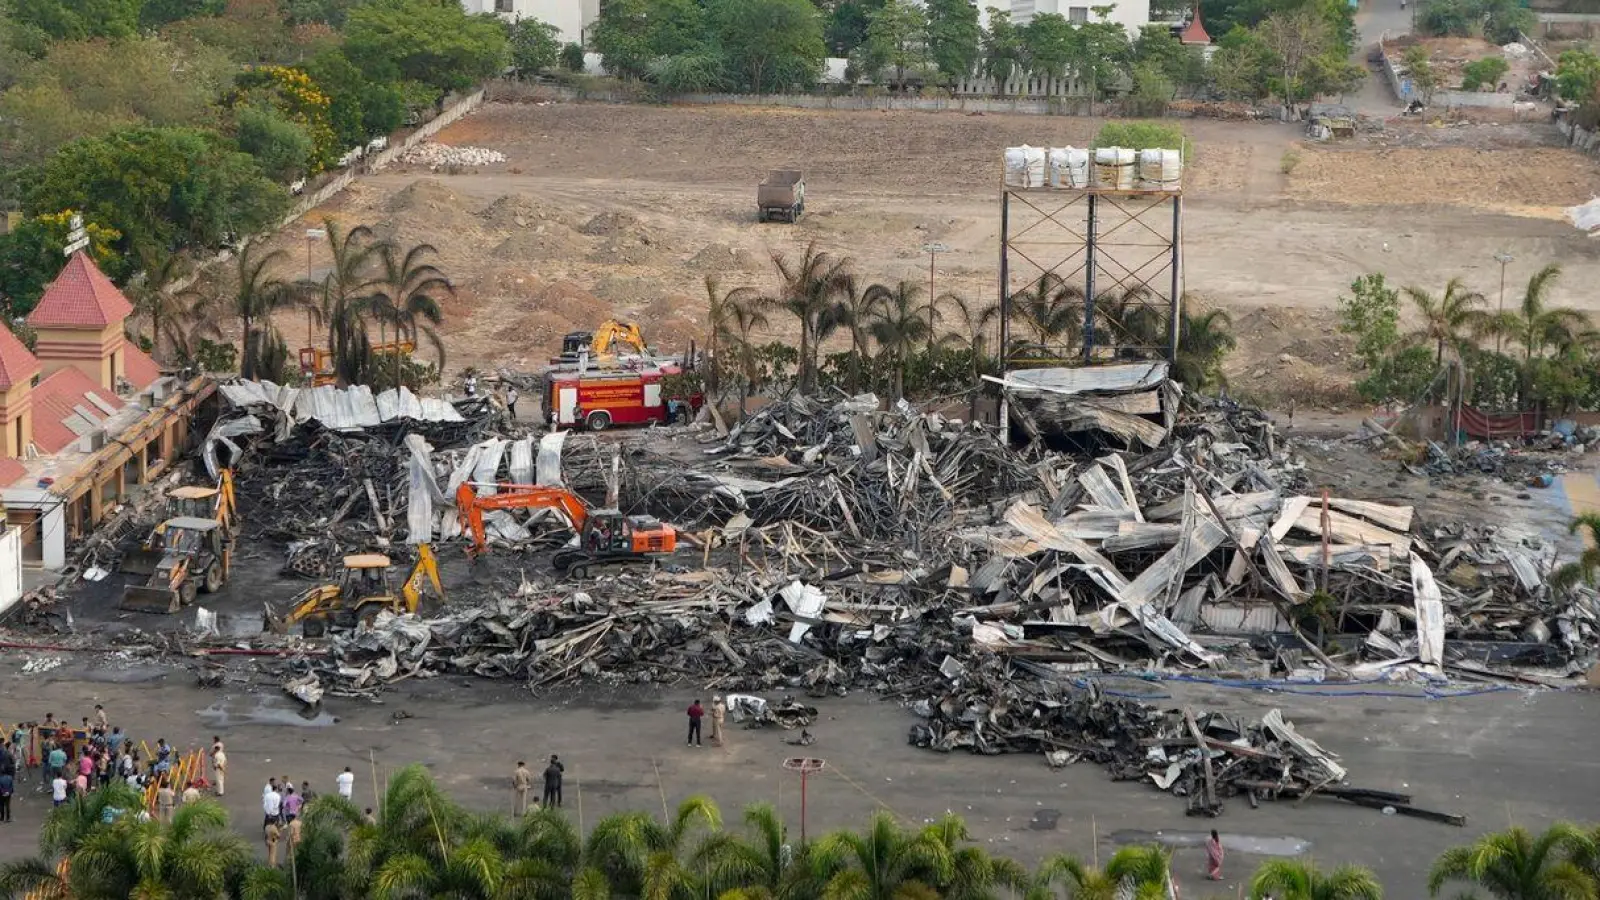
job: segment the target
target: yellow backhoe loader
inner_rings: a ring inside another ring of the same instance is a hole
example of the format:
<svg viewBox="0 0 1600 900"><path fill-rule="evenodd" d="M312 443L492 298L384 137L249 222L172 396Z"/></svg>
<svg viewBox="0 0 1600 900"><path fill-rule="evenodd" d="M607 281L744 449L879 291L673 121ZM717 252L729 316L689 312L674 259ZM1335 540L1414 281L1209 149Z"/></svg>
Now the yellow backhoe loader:
<svg viewBox="0 0 1600 900"><path fill-rule="evenodd" d="M436 596L442 600L444 596L436 558L429 544L418 544L418 559L398 591L394 590L389 576L393 564L387 555L372 553L346 556L343 561L344 570L339 583L316 586L295 597L287 615L280 621L269 612L268 621L275 631L285 631L296 623L301 623L305 637L320 637L331 629L353 628L360 621L369 620L385 609L398 613L414 613L418 608L424 587L430 583Z"/></svg>
<svg viewBox="0 0 1600 900"><path fill-rule="evenodd" d="M131 611L169 614L193 603L200 591L215 592L225 584L230 573L232 542L223 523L213 518L178 516L157 525L143 546L125 553L119 566L122 573L141 579L125 586L120 608Z"/></svg>

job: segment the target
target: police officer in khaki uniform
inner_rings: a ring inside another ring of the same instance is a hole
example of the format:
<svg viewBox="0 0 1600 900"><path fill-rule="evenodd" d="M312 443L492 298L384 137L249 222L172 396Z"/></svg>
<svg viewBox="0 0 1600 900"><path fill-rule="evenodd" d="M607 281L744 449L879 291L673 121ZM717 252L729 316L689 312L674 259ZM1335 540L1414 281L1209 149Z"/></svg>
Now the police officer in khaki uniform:
<svg viewBox="0 0 1600 900"><path fill-rule="evenodd" d="M513 807L514 816L525 816L528 806L528 796L532 783L532 776L524 761L518 761L513 777L514 802Z"/></svg>

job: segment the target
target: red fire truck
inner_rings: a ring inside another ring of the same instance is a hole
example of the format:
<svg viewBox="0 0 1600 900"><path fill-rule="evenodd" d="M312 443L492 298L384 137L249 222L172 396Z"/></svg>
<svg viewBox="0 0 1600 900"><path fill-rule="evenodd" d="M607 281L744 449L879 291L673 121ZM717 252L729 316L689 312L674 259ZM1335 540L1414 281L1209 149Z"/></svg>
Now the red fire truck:
<svg viewBox="0 0 1600 900"><path fill-rule="evenodd" d="M584 427L592 431L601 431L616 425L678 422L686 424L705 401L700 392L687 397L663 397L662 381L664 377L682 373L681 367L673 363L629 369L584 370L554 369L545 373L544 417L557 427Z"/></svg>

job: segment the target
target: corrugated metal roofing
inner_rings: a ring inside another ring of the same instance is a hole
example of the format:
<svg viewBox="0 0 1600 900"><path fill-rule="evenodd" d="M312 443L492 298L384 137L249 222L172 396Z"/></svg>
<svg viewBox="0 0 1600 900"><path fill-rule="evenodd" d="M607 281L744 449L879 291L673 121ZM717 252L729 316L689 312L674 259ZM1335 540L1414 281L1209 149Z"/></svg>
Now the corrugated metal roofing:
<svg viewBox="0 0 1600 900"><path fill-rule="evenodd" d="M242 407L268 405L291 413L296 421L316 420L334 430L351 430L369 427L402 418L420 421L463 421L462 415L449 403L441 399L416 397L408 388L386 391L375 397L368 386L359 385L342 389L331 386L301 389L278 385L269 381L238 381L220 386L220 390L232 404Z"/></svg>
<svg viewBox="0 0 1600 900"><path fill-rule="evenodd" d="M1074 394L1092 392L1122 392L1146 390L1158 386L1167 379L1169 366L1165 360L1124 364L1017 370L1006 373L1004 380L985 375L985 380L993 381L1013 390L1033 390L1051 393Z"/></svg>

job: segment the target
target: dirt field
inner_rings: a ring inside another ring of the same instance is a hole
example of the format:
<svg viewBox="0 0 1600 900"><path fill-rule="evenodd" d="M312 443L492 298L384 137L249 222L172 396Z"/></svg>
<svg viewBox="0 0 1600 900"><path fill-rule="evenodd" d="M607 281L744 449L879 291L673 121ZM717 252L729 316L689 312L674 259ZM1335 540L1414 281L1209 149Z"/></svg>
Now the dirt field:
<svg viewBox="0 0 1600 900"><path fill-rule="evenodd" d="M653 343L676 350L698 334L704 275L713 274L726 286L772 286L771 253L797 253L809 240L850 257L867 280L927 279L923 242L940 241L952 249L938 258L937 287L991 303L997 296L999 158L1004 146L1085 144L1102 122L1085 118L732 108L493 104L441 133L444 143L498 148L508 162L463 175L396 170L366 180L314 215L370 224L384 234L433 243L461 289L445 328L452 371L469 364L532 369L542 364L564 332L616 314L644 321ZM1456 274L1495 299L1499 280L1496 250L1513 252L1509 290L1548 261L1567 269L1555 301L1600 312L1600 297L1579 288L1600 278L1600 248L1562 222L1560 210L1600 192L1600 164L1551 145L1553 132L1544 125L1433 126L1408 121L1337 147L1301 147L1298 127L1198 120L1182 124L1198 148L1185 178L1184 283L1190 295L1233 312L1242 348L1229 365L1239 386L1278 400L1338 396L1326 388L1346 382L1347 344L1332 328L1338 293L1364 271L1384 271L1391 281L1437 289ZM808 181L808 214L798 226L755 223L753 188L768 168L803 167ZM297 227L282 242L297 262L306 256ZM1013 286L1030 280L1026 264L1013 264ZM1286 150L1298 157L1286 176Z"/></svg>

